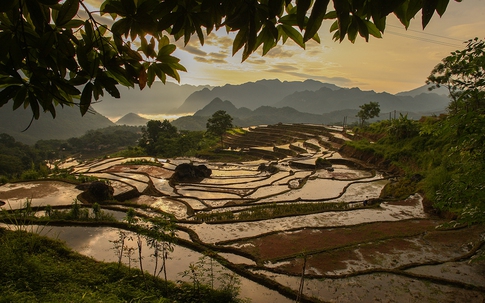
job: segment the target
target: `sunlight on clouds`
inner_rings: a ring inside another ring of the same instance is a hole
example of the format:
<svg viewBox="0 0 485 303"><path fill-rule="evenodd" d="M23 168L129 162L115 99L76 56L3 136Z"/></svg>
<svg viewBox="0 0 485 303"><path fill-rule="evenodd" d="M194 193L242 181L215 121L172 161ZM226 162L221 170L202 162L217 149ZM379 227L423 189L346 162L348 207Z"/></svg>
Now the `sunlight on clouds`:
<svg viewBox="0 0 485 303"><path fill-rule="evenodd" d="M262 57L262 47L241 64L242 49L232 57L232 48L235 32L228 33L222 28L205 37L205 42L202 46L195 35L184 48L183 38L175 43L178 48L174 55L181 59L180 63L186 67L188 72L181 75L183 84L208 85L237 84L265 79L277 79L289 81L312 79L336 84L345 87L359 87L364 90L387 91L393 93L413 89L423 84L433 67L452 51L463 48L463 41L476 37L483 39L485 0L469 0L458 3L451 0L447 10L441 18L435 14L424 32L421 28L420 11L407 31L395 16L389 16L383 40L372 37L367 44L360 36L354 44L346 40L340 43L332 40L333 33L328 32L333 21L325 20L319 33L321 44L309 40L304 51L289 38L285 45L279 44ZM103 0L84 0L90 7L99 8Z"/></svg>
<svg viewBox="0 0 485 303"><path fill-rule="evenodd" d="M206 56L207 54L207 53L199 48L189 45L186 46L181 48L185 51L191 54L199 56Z"/></svg>

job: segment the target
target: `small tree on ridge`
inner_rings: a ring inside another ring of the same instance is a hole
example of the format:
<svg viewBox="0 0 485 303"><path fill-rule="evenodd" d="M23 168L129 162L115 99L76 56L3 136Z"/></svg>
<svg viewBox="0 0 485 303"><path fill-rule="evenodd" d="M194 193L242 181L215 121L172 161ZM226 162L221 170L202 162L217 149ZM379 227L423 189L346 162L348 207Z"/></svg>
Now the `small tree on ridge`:
<svg viewBox="0 0 485 303"><path fill-rule="evenodd" d="M222 148L224 148L223 141L223 136L225 132L233 127L232 123L233 119L232 117L223 110L218 110L213 114L211 118L209 118L206 125L207 131L210 134L212 134L216 136L220 136L221 144Z"/></svg>

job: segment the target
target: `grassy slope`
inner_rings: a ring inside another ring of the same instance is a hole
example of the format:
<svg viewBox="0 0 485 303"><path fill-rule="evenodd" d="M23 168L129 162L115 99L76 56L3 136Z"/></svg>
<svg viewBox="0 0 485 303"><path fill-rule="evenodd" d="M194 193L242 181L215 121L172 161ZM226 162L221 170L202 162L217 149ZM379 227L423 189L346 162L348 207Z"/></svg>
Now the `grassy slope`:
<svg viewBox="0 0 485 303"><path fill-rule="evenodd" d="M206 287L200 287L196 293L192 285L168 283L146 274L146 282L139 270L132 269L113 263L103 263L80 255L67 248L63 243L30 233L0 229L0 255L2 259L0 263L0 302L174 302L238 302L230 292L214 291Z"/></svg>

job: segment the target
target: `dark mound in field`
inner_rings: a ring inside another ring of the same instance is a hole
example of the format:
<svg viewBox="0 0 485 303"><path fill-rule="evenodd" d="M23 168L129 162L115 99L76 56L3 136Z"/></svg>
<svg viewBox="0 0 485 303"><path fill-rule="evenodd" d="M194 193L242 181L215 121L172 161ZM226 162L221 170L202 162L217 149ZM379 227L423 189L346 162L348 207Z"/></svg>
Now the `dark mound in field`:
<svg viewBox="0 0 485 303"><path fill-rule="evenodd" d="M212 170L208 168L204 165L197 165L197 166L188 163L184 163L177 166L174 173L171 178L171 181L176 182L199 182L205 178L210 177L212 173Z"/></svg>

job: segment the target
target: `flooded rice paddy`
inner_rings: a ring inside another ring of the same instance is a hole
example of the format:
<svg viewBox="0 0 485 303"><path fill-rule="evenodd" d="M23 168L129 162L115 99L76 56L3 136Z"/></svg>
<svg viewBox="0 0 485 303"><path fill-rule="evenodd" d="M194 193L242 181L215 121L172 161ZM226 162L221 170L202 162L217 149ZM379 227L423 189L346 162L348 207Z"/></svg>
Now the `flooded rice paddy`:
<svg viewBox="0 0 485 303"><path fill-rule="evenodd" d="M129 159L116 158L79 163L72 159L61 164L75 174L84 174L109 180L114 189L115 197L136 189L138 196L117 203L119 210L115 217L121 221L128 207L134 207L138 215L147 214L152 217L165 213L173 216L179 240L170 256L167 266L168 279L181 280L181 273L203 256L202 249L217 254L216 260L223 260L227 270L233 270L241 280L241 296L256 303L273 302L294 302L304 273L303 302L483 302L485 298L485 267L483 262L474 262L475 254L480 251L485 240L485 228L478 226L449 229L441 228L445 221L424 212L422 196L415 194L399 201L388 201L379 199L382 189L391 181L390 176L369 166L334 164L331 170L309 167L318 157L359 162L336 152L330 152L323 145L319 152L313 147L322 140L309 139L312 147L298 157L289 157L275 161L257 161L241 163L216 163L193 159L158 160L147 158L142 159L157 162L157 166L125 164ZM21 209L28 198L32 206L69 206L81 192L74 185L57 181L34 181L0 185L0 201L6 202L2 209ZM115 227L57 226L37 228L37 232L63 240L76 251L101 261L116 262L117 258L112 246L121 231ZM213 174L199 183L170 184L169 179L178 163L206 164ZM150 272L155 267L147 247L144 268ZM278 167L276 172L257 170L261 163ZM278 213L278 207L289 208L290 212ZM302 149L309 145L301 143L295 145ZM221 219L215 215L232 214ZM260 147L265 150L273 150L268 147ZM337 137L347 139L339 133ZM196 250L190 243L197 244Z"/></svg>

